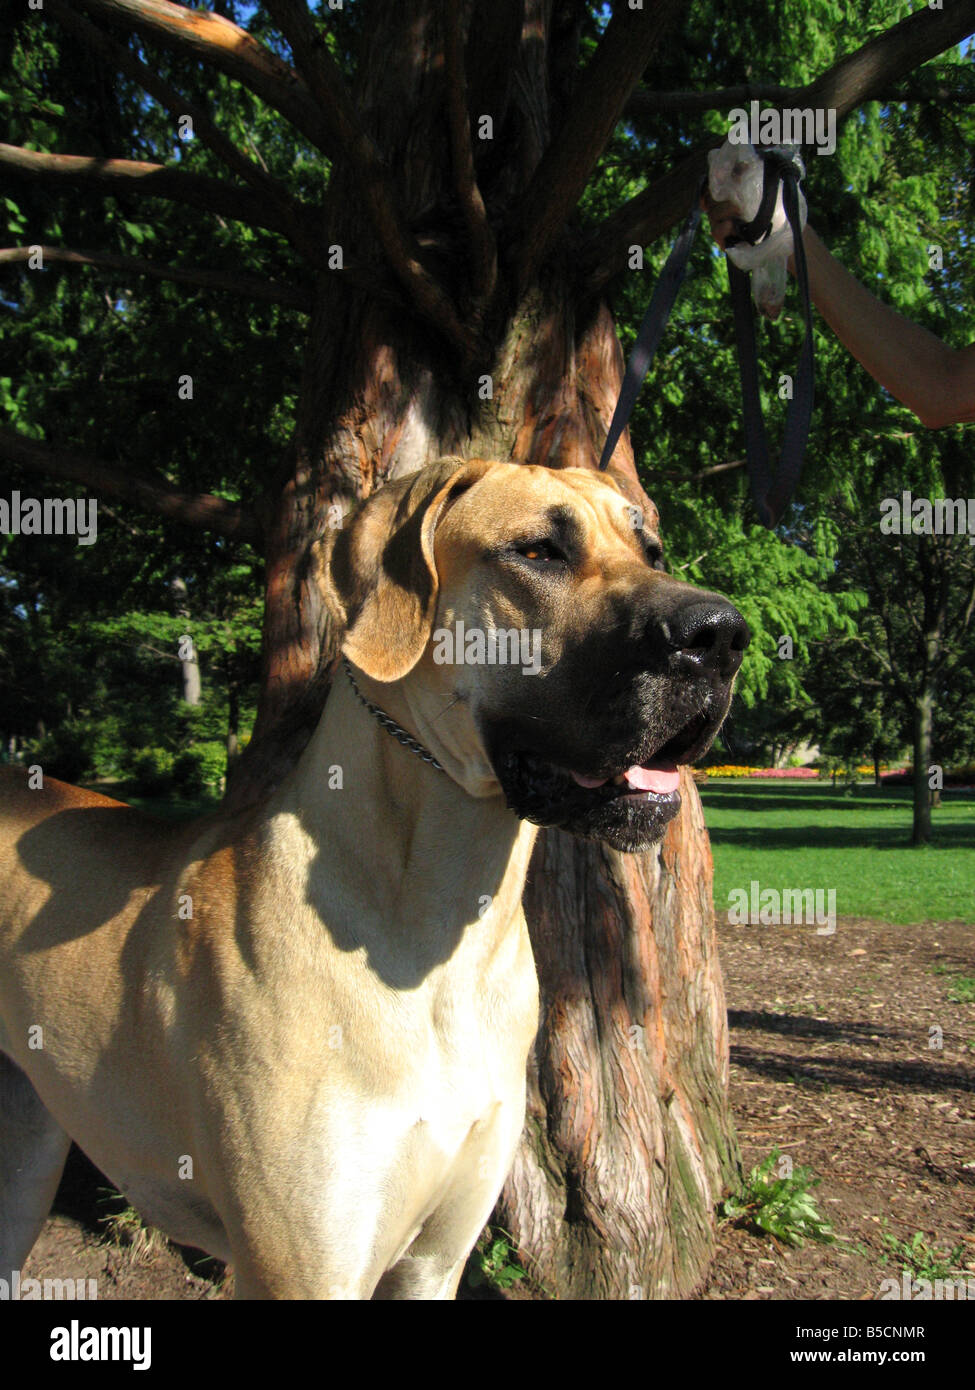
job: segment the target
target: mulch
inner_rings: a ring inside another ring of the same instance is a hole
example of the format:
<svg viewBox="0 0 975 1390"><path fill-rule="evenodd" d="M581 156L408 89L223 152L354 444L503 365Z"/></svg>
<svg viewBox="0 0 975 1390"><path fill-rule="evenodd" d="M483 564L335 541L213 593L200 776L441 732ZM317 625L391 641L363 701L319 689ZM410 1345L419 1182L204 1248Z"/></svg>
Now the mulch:
<svg viewBox="0 0 975 1390"><path fill-rule="evenodd" d="M809 1241L796 1250L764 1234L727 1225L720 1228L718 1252L702 1297L712 1299L876 1299L884 1279L901 1279L903 1262L890 1248L890 1238L905 1246L920 1232L928 1248L946 1256L961 1246L960 1277L975 1278L975 1004L950 1002L954 974L975 976L975 928L959 923L930 922L920 926L892 926L858 918L838 918L835 936L818 936L813 927L720 926L719 937L731 1029L731 1096L746 1172L777 1148L820 1179L813 1195L821 1216L831 1224L838 1238L832 1245Z"/></svg>

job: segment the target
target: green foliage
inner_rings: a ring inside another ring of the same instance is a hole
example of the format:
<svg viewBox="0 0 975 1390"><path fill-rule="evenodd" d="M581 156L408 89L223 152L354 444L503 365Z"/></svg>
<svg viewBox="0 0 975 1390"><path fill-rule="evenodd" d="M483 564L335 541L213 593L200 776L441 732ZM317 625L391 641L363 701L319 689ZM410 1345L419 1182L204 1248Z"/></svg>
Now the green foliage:
<svg viewBox="0 0 975 1390"><path fill-rule="evenodd" d="M782 1170L782 1159L777 1147L769 1156L753 1169L743 1190L723 1203L722 1214L726 1219L755 1229L796 1247L801 1247L806 1238L828 1243L835 1239L830 1226L818 1215L811 1191L821 1182L807 1168L797 1164L783 1176L777 1176L775 1170Z"/></svg>
<svg viewBox="0 0 975 1390"><path fill-rule="evenodd" d="M933 1281L937 1279L947 1279L962 1272L961 1265L965 1253L962 1245L954 1246L950 1252L941 1252L931 1245L924 1233L917 1232L908 1240L901 1240L888 1231L883 1231L881 1237L886 1250L881 1258L884 1264L891 1260L900 1263L902 1270L912 1278Z"/></svg>
<svg viewBox="0 0 975 1390"><path fill-rule="evenodd" d="M204 794L207 788L216 786L225 775L227 759L225 747L219 743L211 741L192 745L175 756L172 768L173 782L180 795L186 799L194 799Z"/></svg>
<svg viewBox="0 0 975 1390"><path fill-rule="evenodd" d="M971 459L963 428L927 432L862 370L822 320L815 316L816 402L804 473L796 502L773 537L754 525L745 475L738 375L724 260L703 230L692 253L688 276L630 427L643 483L659 507L669 560L678 575L723 591L737 603L753 628L724 745L734 761L743 753L762 760L807 738L848 763L895 755L910 737L910 687L918 675L916 629L924 603L918 565L910 556L879 553L878 502L906 487L925 495L968 495ZM911 84L935 100L865 104L841 126L835 156L810 158L805 187L812 222L832 250L873 292L956 347L972 342L975 266L969 247L975 194L975 106L936 99L936 89L971 93L975 52L944 54L911 76ZM644 85L660 91L700 90L749 82L803 83L910 11L907 4L782 3L770 25L767 5L747 2L731 10L695 9L684 20L682 42L656 57ZM677 161L688 147L727 129L727 112L684 113L665 110L636 118L605 155L605 177L589 195L594 215L605 215ZM941 761L958 760L975 740L974 633L952 620L952 673L939 688L937 734ZM772 455L782 437L785 408L776 391L780 372L794 373L803 327L794 285L779 321L757 325L759 362ZM624 273L613 288L624 348L628 351L674 236L673 229L646 251L645 271ZM884 595L895 596L893 642L900 665L896 679L883 669L885 638L877 616ZM779 659L775 643L783 633L795 641L792 662ZM951 581L953 610L969 591L960 570ZM927 247L942 247L944 270L929 269ZM793 24L803 43L782 43Z"/></svg>
<svg viewBox="0 0 975 1390"><path fill-rule="evenodd" d="M775 536L756 526L744 475L739 388L724 260L702 230L684 288L630 430L642 477L659 507L673 572L729 594L754 628L725 741L730 756L751 748L762 761L806 738L843 763L894 754L908 736L905 697L881 669L877 609L884 590L898 595L892 638L911 683L920 568L909 556L881 562L873 579L859 562L880 498L903 485L922 492L963 478L968 456L962 431L923 431L853 360L821 320L816 320L817 404L799 499ZM119 272L6 266L3 274L0 409L23 434L153 473L180 490L237 498L272 497L295 432L306 320L293 310ZM95 731L94 771L114 777L144 745L179 753L253 720L264 573L248 545L182 533L121 503L101 511L99 544L86 548L0 537L0 738L28 741L71 720ZM972 340L975 260L971 255L975 106L965 103L975 72L975 49L945 53L910 77L925 100L866 103L841 125L836 155L810 159L806 187L812 221L833 251L876 293L957 347ZM226 180L228 172L201 140L180 141L172 117L131 80L97 61L78 61L77 46L41 13L1 0L0 100L6 141L45 150L147 160ZM772 23L766 0L744 0L734 7L693 6L682 17L681 41L659 45L643 80L650 91L704 91L741 83L805 83L911 11L907 0L780 0ZM15 180L0 200L10 242L59 244L285 280L295 275L293 251L275 234L157 199L79 186L57 197L41 182ZM318 205L329 182L329 164L296 129L235 80L141 35L132 47L154 72L208 110L236 147L249 153L294 196ZM583 196L576 224L584 233L673 167L699 142L727 129L727 112L666 109L636 115L619 126ZM970 640L956 640L939 689L937 740L943 762L975 754L975 661ZM780 320L758 326L762 379L773 451L785 418L777 380L795 368L803 327L793 290ZM629 349L674 231L645 249L645 270L621 274L611 290L624 346ZM203 674L203 713L188 717L180 707L172 642L185 630L194 638ZM350 75L363 7L348 5L316 19L324 45ZM222 0L218 10L291 61L265 5ZM606 5L574 6L585 62L609 19ZM195 399L179 401L175 380L190 364ZM14 470L12 484L43 497L46 487ZM930 244L942 249L944 270L929 269ZM171 585L185 584L185 611L177 611ZM783 634L794 640L791 660L778 655ZM952 576L953 602L964 589L958 572Z"/></svg>
<svg viewBox="0 0 975 1390"><path fill-rule="evenodd" d="M510 1236L499 1228L487 1227L478 1240L475 1250L475 1262L470 1265L467 1272L468 1281L474 1288L486 1283L501 1291L507 1291L520 1280L527 1277L527 1272L517 1261Z"/></svg>
<svg viewBox="0 0 975 1390"><path fill-rule="evenodd" d="M149 747L137 751L132 757L127 770L136 793L146 796L160 795L171 790L174 780L174 758L172 753L165 748Z"/></svg>
<svg viewBox="0 0 975 1390"><path fill-rule="evenodd" d="M79 718L68 718L46 734L30 743L25 751L25 761L39 764L46 775L73 784L92 772L96 759L97 729L90 720Z"/></svg>
<svg viewBox="0 0 975 1390"><path fill-rule="evenodd" d="M975 1003L975 976L968 975L958 972L954 972L951 967L944 965L938 965L933 968L932 974L949 976L949 986L947 996L950 1002L962 1004Z"/></svg>
<svg viewBox="0 0 975 1390"><path fill-rule="evenodd" d="M8 424L53 446L108 458L190 493L202 491L234 499L262 492L293 431L303 320L291 310L117 272L88 272L52 265L43 271L4 266L3 332L0 338L0 404ZM251 723L256 699L263 577L259 557L245 544L183 531L134 508L100 501L98 543L80 548L57 538L0 537L0 737L34 743L39 728L79 719L96 732L94 765L83 770L118 777L136 748L148 745L178 750L183 741L173 637L189 630L200 654L206 737L224 739L230 722ZM42 14L2 3L7 42L0 60L5 140L39 149L166 162L224 179L227 171L199 141L180 142L172 117L128 79L96 62L78 62L77 48ZM271 278L291 271L281 239L162 201L80 187L60 198L32 183L17 182L0 203L12 242L88 247L193 266L210 265ZM289 126L230 78L175 58L146 38L137 47L150 68L210 110L239 147L257 151L274 175L297 190L321 169ZM80 490L7 469L3 483L34 497L80 495ZM176 377L191 370L195 399L179 401ZM177 576L185 586L187 615L177 614L171 585Z"/></svg>

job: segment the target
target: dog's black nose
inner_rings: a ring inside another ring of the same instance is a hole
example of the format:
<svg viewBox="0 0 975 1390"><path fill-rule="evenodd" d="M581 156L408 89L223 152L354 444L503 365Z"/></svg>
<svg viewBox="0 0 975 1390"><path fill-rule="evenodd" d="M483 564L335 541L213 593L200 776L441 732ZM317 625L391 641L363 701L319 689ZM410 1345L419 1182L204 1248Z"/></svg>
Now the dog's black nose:
<svg viewBox="0 0 975 1390"><path fill-rule="evenodd" d="M730 680L740 667L743 653L750 640L750 629L741 614L733 605L717 596L691 602L679 610L667 621L670 645L679 651L679 665L686 674L706 677L715 680Z"/></svg>

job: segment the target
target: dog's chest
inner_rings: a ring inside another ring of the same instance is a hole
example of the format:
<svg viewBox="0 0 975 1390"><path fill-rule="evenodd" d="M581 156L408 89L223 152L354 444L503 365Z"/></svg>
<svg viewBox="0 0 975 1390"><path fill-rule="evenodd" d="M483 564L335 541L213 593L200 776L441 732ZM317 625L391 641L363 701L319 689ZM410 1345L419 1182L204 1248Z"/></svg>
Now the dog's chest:
<svg viewBox="0 0 975 1390"><path fill-rule="evenodd" d="M345 961L339 998L332 992L334 1017L344 1019L342 1028L329 1030L330 1049L321 1055L319 1076L300 1142L322 1155L323 1218L330 1221L341 1209L377 1207L374 1216L390 1244L396 1244L396 1232L414 1229L444 1202L456 1201L461 1193L488 1192L502 1183L523 1125L527 1055L538 1023L537 983L526 930L519 919L494 950L485 953L477 939L459 943L455 951L410 988L391 989L367 951Z"/></svg>

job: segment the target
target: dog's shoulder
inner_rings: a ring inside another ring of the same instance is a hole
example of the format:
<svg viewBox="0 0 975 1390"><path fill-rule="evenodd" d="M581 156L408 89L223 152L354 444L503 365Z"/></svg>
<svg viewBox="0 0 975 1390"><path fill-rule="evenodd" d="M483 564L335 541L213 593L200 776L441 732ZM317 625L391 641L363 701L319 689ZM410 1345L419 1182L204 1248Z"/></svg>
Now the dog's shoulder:
<svg viewBox="0 0 975 1390"><path fill-rule="evenodd" d="M40 775L25 767L8 766L0 768L0 821L15 821L23 819L32 823L60 811L88 807L118 807L136 815L140 814L126 804L92 791L66 783L46 775Z"/></svg>

